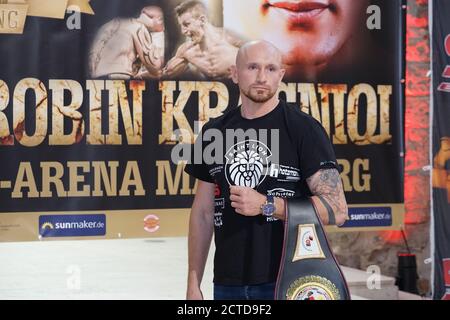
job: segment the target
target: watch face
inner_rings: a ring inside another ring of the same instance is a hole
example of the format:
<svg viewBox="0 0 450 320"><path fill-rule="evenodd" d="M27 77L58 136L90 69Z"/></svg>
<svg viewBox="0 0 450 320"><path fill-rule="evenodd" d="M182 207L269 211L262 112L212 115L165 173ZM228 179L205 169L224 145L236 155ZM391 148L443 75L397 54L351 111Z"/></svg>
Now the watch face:
<svg viewBox="0 0 450 320"><path fill-rule="evenodd" d="M265 216L271 216L273 215L275 211L275 207L273 203L268 203L263 206L262 214Z"/></svg>

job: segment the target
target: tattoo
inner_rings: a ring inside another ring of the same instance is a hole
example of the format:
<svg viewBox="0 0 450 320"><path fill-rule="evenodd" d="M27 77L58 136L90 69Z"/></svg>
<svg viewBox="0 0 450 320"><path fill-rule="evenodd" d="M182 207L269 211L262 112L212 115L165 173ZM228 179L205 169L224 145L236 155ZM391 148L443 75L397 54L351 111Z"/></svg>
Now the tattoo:
<svg viewBox="0 0 450 320"><path fill-rule="evenodd" d="M338 174L337 176L334 171L335 170L320 170L320 178L321 182L326 183L328 183L330 187L335 188L336 188L340 178Z"/></svg>
<svg viewBox="0 0 450 320"><path fill-rule="evenodd" d="M314 175L307 179L307 183L309 187L311 192L314 196L318 196L326 208L328 209L327 204L332 210L332 214L329 213L329 216L334 218L336 213L347 213L347 206L339 173L336 169L322 169L315 173ZM334 220L330 219L330 223ZM325 199L326 205L324 202Z"/></svg>
<svg viewBox="0 0 450 320"><path fill-rule="evenodd" d="M318 195L319 200L320 200L327 210L328 216L328 224L331 225L336 225L336 221L333 209L331 207L328 203L322 196Z"/></svg>
<svg viewBox="0 0 450 320"><path fill-rule="evenodd" d="M153 49L151 45L153 40L150 33L144 31L143 27L140 27L137 32L137 36L138 40L143 52L143 57L145 64L155 66L154 62L157 58Z"/></svg>
<svg viewBox="0 0 450 320"><path fill-rule="evenodd" d="M90 66L90 72L92 76L95 72L102 58L105 47L118 31L120 27L120 22L118 19L114 19L108 24L98 32L97 38L94 40L94 44L92 48L92 52L90 54L91 65Z"/></svg>

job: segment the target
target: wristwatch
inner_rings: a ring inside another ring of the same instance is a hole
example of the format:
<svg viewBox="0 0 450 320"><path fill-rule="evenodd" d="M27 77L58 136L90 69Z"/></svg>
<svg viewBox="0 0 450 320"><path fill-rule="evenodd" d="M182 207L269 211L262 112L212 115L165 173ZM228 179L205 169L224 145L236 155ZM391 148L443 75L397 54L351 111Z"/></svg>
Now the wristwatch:
<svg viewBox="0 0 450 320"><path fill-rule="evenodd" d="M272 217L274 214L276 210L275 204L274 201L274 196L272 195L267 195L266 202L262 205L261 206L262 215L268 217Z"/></svg>

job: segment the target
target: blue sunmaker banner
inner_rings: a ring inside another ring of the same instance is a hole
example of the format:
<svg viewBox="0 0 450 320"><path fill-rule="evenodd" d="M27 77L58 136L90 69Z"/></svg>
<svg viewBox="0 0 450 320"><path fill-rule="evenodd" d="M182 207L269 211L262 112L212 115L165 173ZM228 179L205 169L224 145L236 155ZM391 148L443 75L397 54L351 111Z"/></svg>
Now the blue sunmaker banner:
<svg viewBox="0 0 450 320"><path fill-rule="evenodd" d="M104 236L106 233L106 216L103 214L93 214L91 215L43 215L39 216L39 232L42 237L72 237L95 236Z"/></svg>
<svg viewBox="0 0 450 320"><path fill-rule="evenodd" d="M349 220L342 226L351 228L356 227L386 227L392 225L392 209L389 207L378 207L372 208L368 207L354 207L349 209Z"/></svg>

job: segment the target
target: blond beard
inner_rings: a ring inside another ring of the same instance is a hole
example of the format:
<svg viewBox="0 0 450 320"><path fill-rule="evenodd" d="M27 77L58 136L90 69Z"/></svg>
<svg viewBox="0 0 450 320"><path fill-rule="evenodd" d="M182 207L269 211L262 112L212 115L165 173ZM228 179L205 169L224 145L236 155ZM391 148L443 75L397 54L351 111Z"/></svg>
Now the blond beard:
<svg viewBox="0 0 450 320"><path fill-rule="evenodd" d="M254 102L259 103L264 103L270 100L276 93L276 91L268 91L267 94L263 95L252 94L251 91L251 89L247 90L248 91L241 90L242 94L243 94L249 99Z"/></svg>

